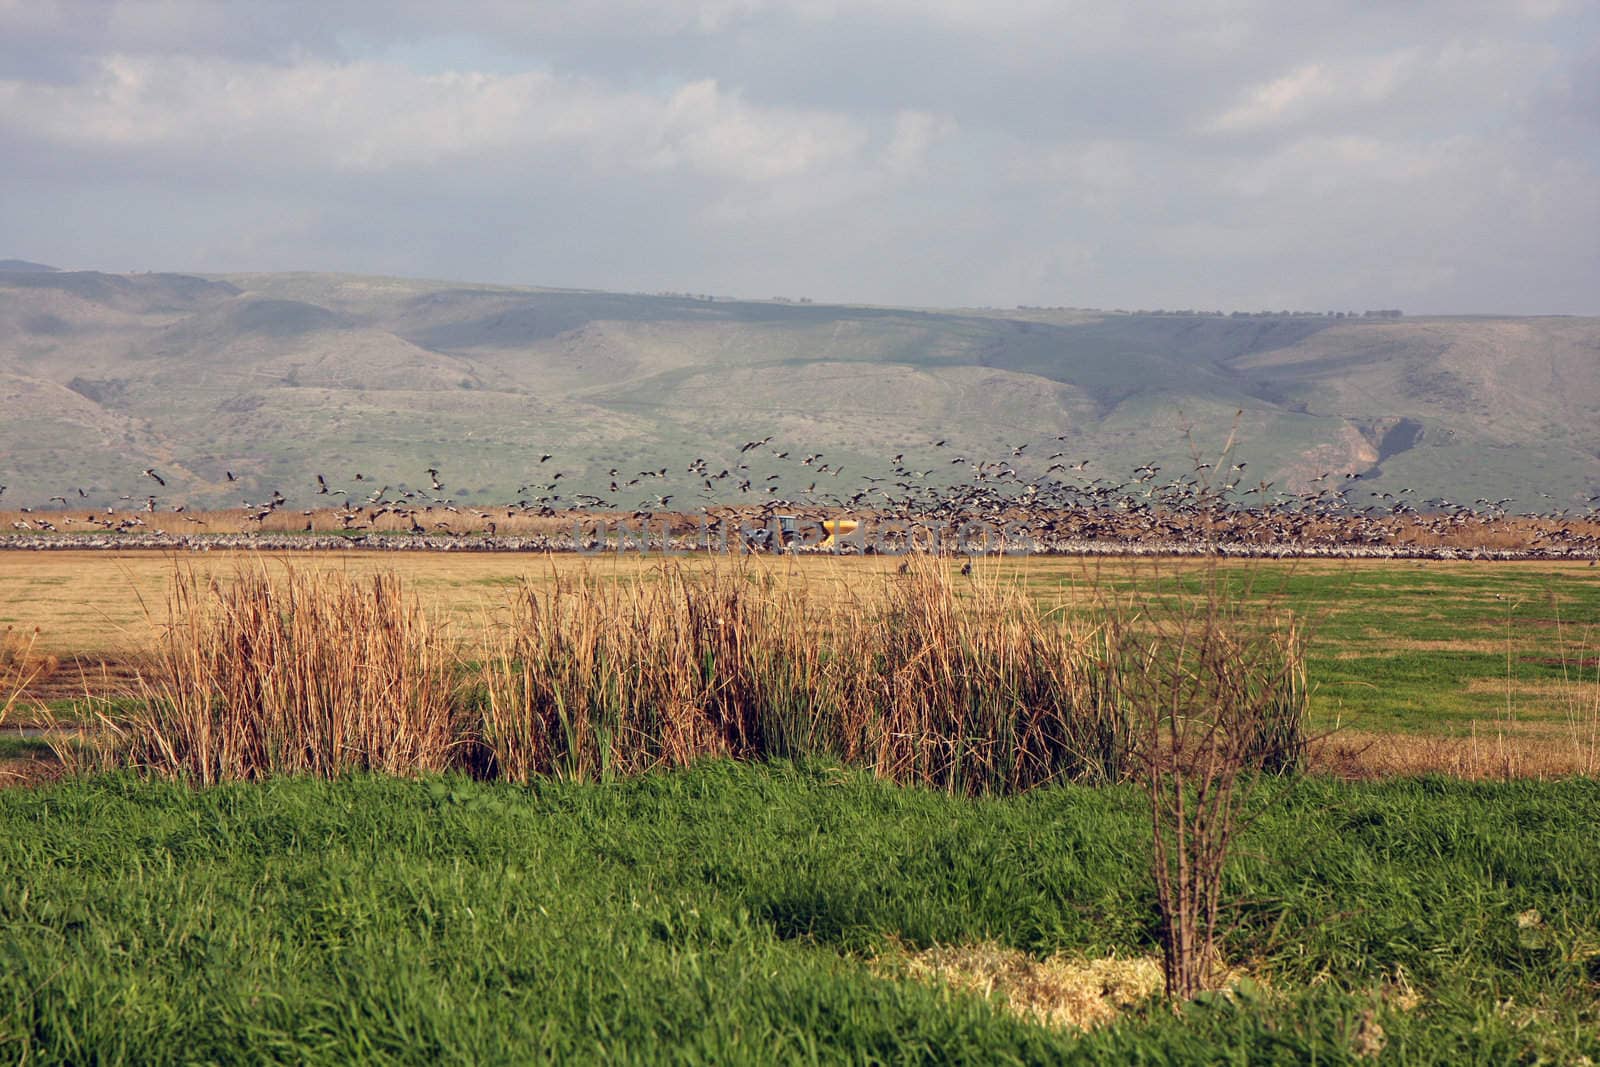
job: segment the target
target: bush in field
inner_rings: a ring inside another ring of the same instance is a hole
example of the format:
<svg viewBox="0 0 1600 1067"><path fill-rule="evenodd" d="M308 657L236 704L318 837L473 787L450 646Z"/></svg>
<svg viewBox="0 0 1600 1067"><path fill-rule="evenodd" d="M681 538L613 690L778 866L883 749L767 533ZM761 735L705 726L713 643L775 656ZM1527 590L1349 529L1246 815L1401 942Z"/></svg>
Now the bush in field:
<svg viewBox="0 0 1600 1067"><path fill-rule="evenodd" d="M669 567L651 581L625 585L584 576L543 589L526 582L514 592L508 622L493 632L479 673L480 735L499 774L521 782L539 774L579 779L681 765L711 754L747 758L800 755L826 747L835 665L825 661L822 645L804 628L808 605L802 593L779 589L744 572L691 573Z"/></svg>
<svg viewBox="0 0 1600 1067"><path fill-rule="evenodd" d="M1112 612L1043 612L1024 591L992 579L955 577L939 559L913 557L881 586L825 594L758 568L664 566L631 582L585 575L517 586L505 615L476 646L455 647L392 573L362 581L319 573L246 571L230 582L178 578L151 673L122 729L120 761L202 782L283 774L335 775L364 768L408 775L451 767L521 782L548 775L584 780L684 765L710 755L749 760L827 755L891 779L966 794L1014 793L1057 781L1118 781L1138 769L1140 678L1161 668L1142 643L1149 635ZM1284 767L1305 711L1303 699L1251 706L1250 766Z"/></svg>
<svg viewBox="0 0 1600 1067"><path fill-rule="evenodd" d="M956 586L945 569L925 557L914 557L904 577L889 586L883 602L852 635L856 642L850 690L859 706L871 709L865 724L872 765L885 776L967 793L1014 792L1060 780L1101 781L1123 777L1130 738L1129 725L1107 674L1116 637L1106 625L1043 615L1024 591L982 578Z"/></svg>
<svg viewBox="0 0 1600 1067"><path fill-rule="evenodd" d="M1259 774L1298 771L1306 755L1307 689L1304 662L1304 632L1292 617L1279 623L1247 618L1214 569L1206 576L1199 597L1149 602L1131 622L1137 631L1135 658L1115 673L1116 683L1134 723L1136 765L1149 803L1153 838L1152 866L1166 993L1173 1001L1187 1001L1213 985L1220 972L1218 947L1226 868L1241 825L1247 793Z"/></svg>
<svg viewBox="0 0 1600 1067"><path fill-rule="evenodd" d="M358 769L408 774L446 769L459 733L453 697L454 650L394 573L376 575L363 582L340 574L287 571L279 578L259 570L244 572L231 582L201 581L190 572L178 575L149 677L144 680L135 713L127 724L127 762L204 783L288 773L334 776Z"/></svg>
<svg viewBox="0 0 1600 1067"><path fill-rule="evenodd" d="M510 620L498 633L478 675L483 739L500 773L520 782L540 773L579 778L679 765L710 754L749 759L828 754L899 781L970 793L1012 792L1059 780L1109 780L1123 776L1129 742L1128 725L1106 676L1107 629L1044 617L1021 591L986 582L958 588L938 562L914 559L880 596L825 600L751 572L664 570L654 580L626 585L583 577L544 589L527 583L515 592Z"/></svg>

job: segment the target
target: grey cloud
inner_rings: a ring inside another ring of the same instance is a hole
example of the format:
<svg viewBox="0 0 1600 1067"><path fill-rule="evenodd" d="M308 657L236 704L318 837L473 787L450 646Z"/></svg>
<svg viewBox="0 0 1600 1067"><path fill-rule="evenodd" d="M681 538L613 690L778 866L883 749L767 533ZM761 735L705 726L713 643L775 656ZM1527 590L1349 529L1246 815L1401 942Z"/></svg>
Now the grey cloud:
<svg viewBox="0 0 1600 1067"><path fill-rule="evenodd" d="M1600 16L1592 5L1549 3L1284 4L1231 0L1182 6L1027 2L676 0L575 5L384 3L0 4L0 254L78 265L188 269L342 269L509 281L896 302L1320 308L1402 305L1411 310L1600 312L1600 138Z"/></svg>

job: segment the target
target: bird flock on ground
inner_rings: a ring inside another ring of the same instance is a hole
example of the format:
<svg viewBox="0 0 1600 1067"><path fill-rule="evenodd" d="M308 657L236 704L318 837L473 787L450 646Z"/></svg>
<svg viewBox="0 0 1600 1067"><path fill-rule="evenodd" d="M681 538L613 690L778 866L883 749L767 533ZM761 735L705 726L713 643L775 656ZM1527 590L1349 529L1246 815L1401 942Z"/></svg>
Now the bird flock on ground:
<svg viewBox="0 0 1600 1067"><path fill-rule="evenodd" d="M1600 495L1582 505L1523 515L1513 499L1418 499L1413 490L1368 490L1360 472L1320 472L1293 491L1256 478L1230 451L1209 462L1196 455L1176 470L1145 462L1120 477L1099 474L1093 460L1067 454L1065 433L1042 445L1031 440L1007 445L991 457L958 452L945 437L890 455L878 475L858 473L846 481L843 463L820 452L774 446L774 435L743 441L725 465L698 456L686 465L624 471L612 466L600 480L606 492L580 492L550 452L537 455L536 477L519 487L515 501L491 506L454 499L439 467L427 467L425 486L379 484L357 471L339 488L317 472L307 508L276 488L261 499L241 501L246 528L298 508L305 520L304 532L315 532L320 511L334 516L321 530L353 536L372 530L389 515L411 534L494 541L503 521L525 517L623 520L680 530L710 521L764 528L780 515L811 521L846 515L911 531L948 530L975 523L1006 529L1038 550L1085 544L1144 545L1242 544L1371 551L1486 542L1486 531L1520 531L1520 549L1532 554L1592 557L1600 553ZM169 481L158 469L146 466L140 473L156 489L141 501L125 495L123 507L83 508L91 493L79 486L49 498L51 509L22 508L11 524L18 533L71 532L136 535L150 526L144 517L159 512L184 516L199 535L213 520L181 503L162 503ZM692 505L666 488L697 483ZM582 547L545 540L538 548ZM227 485L240 482L233 469L225 471Z"/></svg>

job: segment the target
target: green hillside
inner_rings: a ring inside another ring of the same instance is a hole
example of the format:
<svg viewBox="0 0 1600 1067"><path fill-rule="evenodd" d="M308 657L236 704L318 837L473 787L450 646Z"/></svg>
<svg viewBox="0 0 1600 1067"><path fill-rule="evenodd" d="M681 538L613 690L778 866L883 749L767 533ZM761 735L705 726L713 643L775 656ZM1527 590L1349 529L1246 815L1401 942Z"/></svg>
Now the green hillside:
<svg viewBox="0 0 1600 1067"><path fill-rule="evenodd" d="M931 483L970 478L969 460L1007 458L1027 477L1045 474L1051 462L1090 465L1055 477L1121 479L1144 461L1187 474L1186 425L1206 450L1218 447L1241 410L1236 458L1278 489L1302 489L1321 473L1362 473L1361 490L1461 499L1513 497L1524 511L1584 505L1600 484L1600 320L1575 318L1353 319L892 308L733 301L300 273L213 277L0 271L0 483L9 487L1 505L42 504L52 495L100 505L157 492L163 503L228 504L274 492L310 504L319 472L357 498L379 485L427 487L432 466L449 496L472 503L511 499L559 472L562 498L587 491L629 508L672 493L675 508L707 499L827 499L886 473L895 453ZM709 493L683 469L699 456L711 474L732 469ZM742 443L772 436L771 445L740 454ZM140 474L156 468L166 489Z"/></svg>

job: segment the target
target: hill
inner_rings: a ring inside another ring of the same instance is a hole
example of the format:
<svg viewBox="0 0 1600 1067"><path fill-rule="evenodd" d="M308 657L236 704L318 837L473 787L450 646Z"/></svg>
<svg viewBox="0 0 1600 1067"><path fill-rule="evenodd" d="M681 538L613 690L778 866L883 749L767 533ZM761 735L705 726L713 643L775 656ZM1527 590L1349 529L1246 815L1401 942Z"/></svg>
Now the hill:
<svg viewBox="0 0 1600 1067"><path fill-rule="evenodd" d="M1160 463L1165 477L1191 471L1184 427L1207 453L1220 447L1240 411L1235 461L1279 491L1359 472L1364 493L1471 499L1512 497L1523 511L1584 505L1600 484L1600 320L1588 318L1352 318L890 308L526 288L305 273L215 276L0 271L0 480L8 506L62 497L100 505L157 491L163 503L228 504L278 491L309 504L319 473L357 500L381 485L429 487L431 466L453 499L484 503L544 492L593 493L628 508L671 493L690 506L701 481L683 469L698 456L713 473L749 461L753 494L772 483L783 498L820 498L885 473L898 452L930 482L969 478L969 460L1005 457L1030 476L1123 478L1138 463ZM715 495L738 501L735 479L714 481ZM741 444L771 436L771 446L740 454ZM1047 469L1055 464L1090 463L1082 472ZM156 468L166 489L140 474Z"/></svg>

